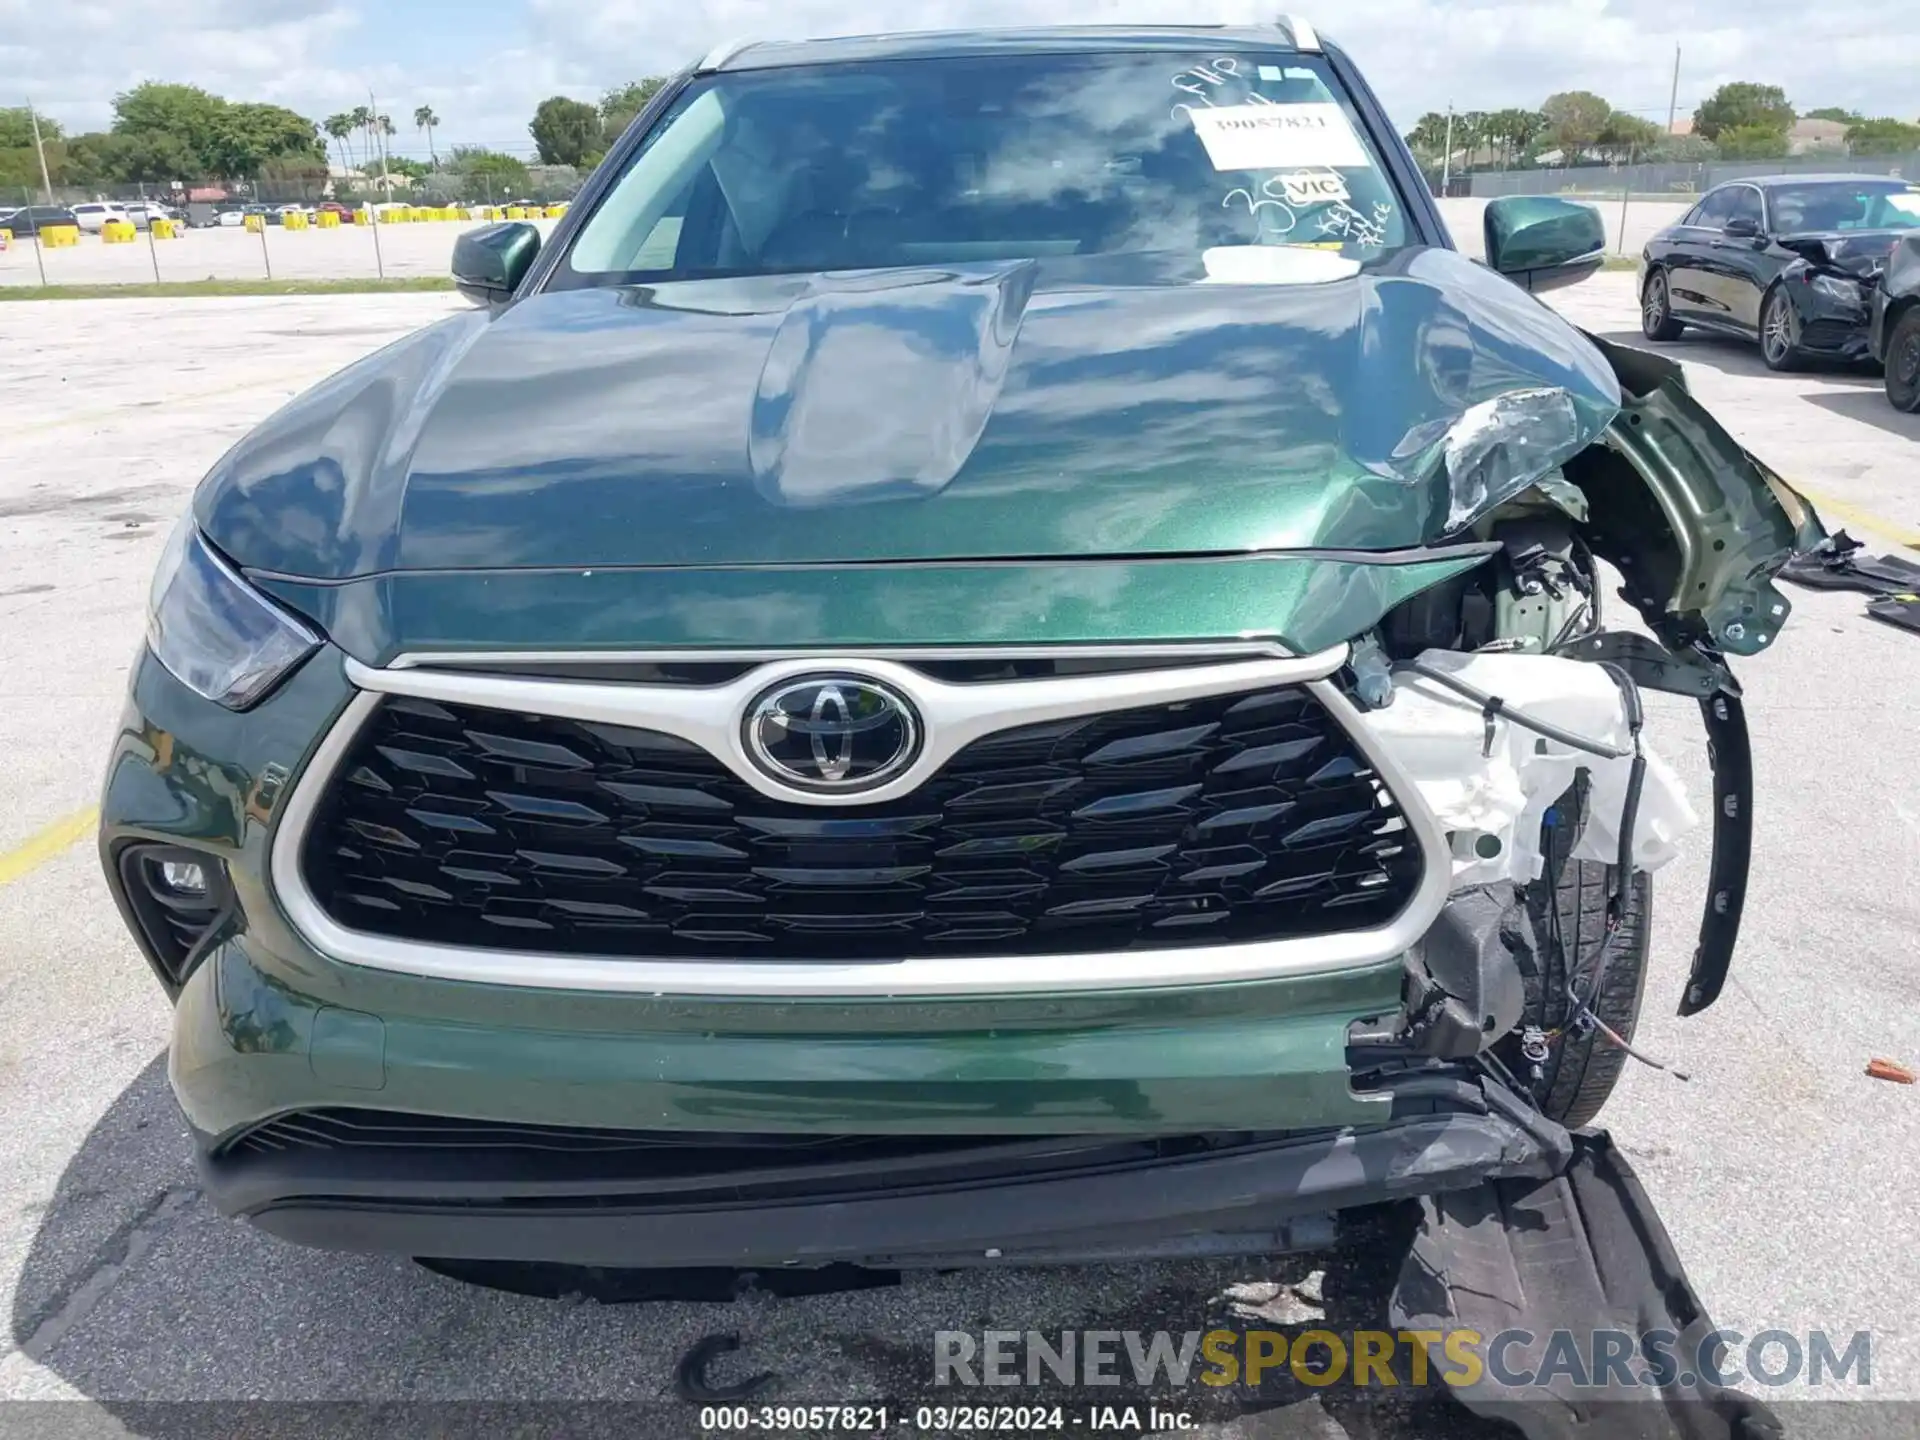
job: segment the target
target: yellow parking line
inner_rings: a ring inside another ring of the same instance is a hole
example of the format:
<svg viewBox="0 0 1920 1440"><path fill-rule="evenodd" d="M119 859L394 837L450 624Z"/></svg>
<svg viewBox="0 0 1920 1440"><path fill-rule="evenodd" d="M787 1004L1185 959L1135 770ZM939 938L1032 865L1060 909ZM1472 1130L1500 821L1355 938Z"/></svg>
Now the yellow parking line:
<svg viewBox="0 0 1920 1440"><path fill-rule="evenodd" d="M1920 549L1920 529L1908 528L1866 509L1797 482L1791 482L1796 490L1808 500L1825 516L1830 514L1856 527L1907 548Z"/></svg>
<svg viewBox="0 0 1920 1440"><path fill-rule="evenodd" d="M97 825L99 816L97 807L90 808L66 817L45 828L10 851L0 852L0 887L19 880L42 864L58 855L93 831Z"/></svg>

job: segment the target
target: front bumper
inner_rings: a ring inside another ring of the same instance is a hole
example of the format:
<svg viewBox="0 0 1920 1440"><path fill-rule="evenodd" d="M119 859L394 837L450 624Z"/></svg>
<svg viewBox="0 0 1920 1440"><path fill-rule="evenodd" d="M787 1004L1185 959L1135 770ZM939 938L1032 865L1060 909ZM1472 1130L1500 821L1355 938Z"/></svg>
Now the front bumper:
<svg viewBox="0 0 1920 1440"><path fill-rule="evenodd" d="M150 658L141 658L103 794L101 848L117 891L119 849L139 840L186 847L224 864L241 922L179 988L170 1077L190 1124L212 1144L284 1111L352 1105L550 1125L833 1134L1131 1134L1363 1125L1383 1117L1382 1101L1353 1095L1344 1056L1350 1026L1398 1014L1405 972L1397 954L1243 983L1180 986L1166 979L1126 987L963 995L697 995L462 981L340 962L312 946L289 921L267 880L274 832L298 775L354 694L337 651L318 654L264 704L239 717L197 699Z"/></svg>
<svg viewBox="0 0 1920 1440"><path fill-rule="evenodd" d="M288 1241L317 1247L437 1258L647 1268L855 1265L942 1268L982 1263L1074 1263L1173 1255L1281 1253L1331 1244L1331 1214L1344 1209L1465 1189L1492 1179L1542 1179L1555 1173L1565 1156L1500 1114L1449 1113L1402 1119L1375 1128L1246 1141L1168 1158L1146 1144L996 1146L920 1163L899 1161L855 1175L804 1174L662 1194L642 1176L538 1174L507 1178L482 1160L424 1157L403 1170L371 1171L335 1157L300 1154L200 1161L203 1186L218 1208Z"/></svg>
<svg viewBox="0 0 1920 1440"><path fill-rule="evenodd" d="M291 1112L343 1106L536 1125L663 1131L850 1135L1115 1135L1370 1124L1385 1118L1385 1098L1353 1093L1345 1055L1351 1023L1398 1013L1404 973L1397 962L1334 975L1241 986L1069 996L894 1001L724 1002L458 984L354 971L307 953L267 955L253 934L220 950L196 971L178 999L169 1074L190 1125L213 1147L263 1120Z"/></svg>
<svg viewBox="0 0 1920 1440"><path fill-rule="evenodd" d="M660 1208L638 1203L636 1176L538 1161L522 1170L464 1169L447 1153L238 1144L267 1121L340 1110L666 1136L695 1148L732 1136L1030 1140L1067 1151L1059 1180L1062 1201L1095 1218L1117 1162L1103 1137L1236 1136L1236 1165L1150 1159L1158 1198L1072 1238L1035 1225L1031 1249L1104 1244L1170 1225L1174 1233L1217 1233L1528 1170L1540 1148L1511 1117L1396 1117L1391 1094L1354 1091L1347 1049L1356 1022L1391 1023L1404 1006L1405 960L1396 950L1210 984L1141 981L964 993L717 994L466 979L341 961L307 942L267 880L299 780L356 695L342 656L326 651L245 718L200 702L153 661L142 659L103 798L103 853L137 840L184 846L223 863L241 920L180 986L169 1077L204 1156L208 1191L225 1210L314 1242L507 1258L611 1255L640 1264L635 1222ZM1482 753L1487 717L1410 685L1393 711L1410 764L1394 787L1433 823L1453 752ZM1533 698L1503 671L1499 687L1577 729L1596 733L1600 705L1617 706L1612 684L1589 665L1535 659L1576 673ZM856 1241L831 1204L797 1231L768 1228L772 1249L832 1259ZM690 1219L661 1255L705 1254L728 1230ZM1002 1175L942 1183L961 1212L1009 1187ZM1565 785L1557 770L1514 803L1513 828ZM916 1229L887 1197L871 1226ZM1489 859L1454 859L1451 879L1474 878ZM1546 766L1529 739L1510 763ZM1528 662L1485 656L1488 675ZM554 1229L555 1209L592 1211ZM1250 1160L1246 1136L1274 1136ZM973 1243L932 1225L945 1246Z"/></svg>
<svg viewBox="0 0 1920 1440"><path fill-rule="evenodd" d="M1799 311L1800 327L1799 346L1805 353L1848 362L1864 361L1874 357L1870 337L1873 292L1863 287L1859 303L1844 302L1806 285L1789 285Z"/></svg>

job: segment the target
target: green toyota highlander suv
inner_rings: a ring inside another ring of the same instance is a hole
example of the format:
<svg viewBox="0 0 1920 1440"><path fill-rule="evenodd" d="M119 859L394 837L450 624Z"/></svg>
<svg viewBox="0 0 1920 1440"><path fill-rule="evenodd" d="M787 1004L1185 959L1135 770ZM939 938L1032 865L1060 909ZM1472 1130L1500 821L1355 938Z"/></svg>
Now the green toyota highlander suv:
<svg viewBox="0 0 1920 1440"><path fill-rule="evenodd" d="M122 914L176 1007L169 1071L216 1205L292 1241L433 1257L633 1265L900 1264L1273 1244L1300 1217L1558 1168L1626 1057L1646 969L1651 878L1696 817L1642 725L1641 686L1699 700L1715 753L1711 888L1683 1010L1711 1004L1732 958L1750 841L1746 731L1727 657L1764 649L1787 616L1772 575L1821 531L1808 507L1688 397L1676 366L1584 336L1529 293L1590 274L1604 246L1595 212L1557 199L1489 204L1484 265L1457 253L1409 155L1351 62L1299 21L1261 28L1059 29L728 46L665 85L549 236L513 223L462 235L453 268L475 306L365 358L271 415L205 477L166 555L105 783L100 851ZM1614 583L1645 628L1602 616Z"/></svg>

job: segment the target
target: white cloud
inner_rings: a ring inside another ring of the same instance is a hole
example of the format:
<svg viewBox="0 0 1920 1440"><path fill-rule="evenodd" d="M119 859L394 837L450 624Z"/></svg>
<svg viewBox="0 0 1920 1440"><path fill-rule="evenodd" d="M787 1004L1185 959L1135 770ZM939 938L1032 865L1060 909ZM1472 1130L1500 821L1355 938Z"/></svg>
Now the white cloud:
<svg viewBox="0 0 1920 1440"><path fill-rule="evenodd" d="M106 123L113 93L148 77L191 81L231 97L274 101L317 117L364 102L370 85L399 127L402 151L425 151L409 120L414 106L430 103L444 120L440 140L530 149L525 125L539 99L556 92L592 98L607 86L682 66L722 39L742 35L774 38L983 25L1163 21L1174 16L1241 22L1263 20L1284 0L526 0L473 0L454 35L451 6L417 10L402 0L98 0L0 0L0 104L29 96L73 129ZM1535 103L1556 88L1595 89L1621 107L1664 119L1675 43L1684 48L1679 99L1683 115L1723 80L1748 79L1780 84L1802 108L1834 103L1916 119L1911 57L1920 51L1920 11L1869 0L1836 0L1812 9L1801 0L1371 0L1364 6L1327 6L1318 23L1354 56L1403 128L1425 110ZM494 54L475 45L483 32L499 37Z"/></svg>

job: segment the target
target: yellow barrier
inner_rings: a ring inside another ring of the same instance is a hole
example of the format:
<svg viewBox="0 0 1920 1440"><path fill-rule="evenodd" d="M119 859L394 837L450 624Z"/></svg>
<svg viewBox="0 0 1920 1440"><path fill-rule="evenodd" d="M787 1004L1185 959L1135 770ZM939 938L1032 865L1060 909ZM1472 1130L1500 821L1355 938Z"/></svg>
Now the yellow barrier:
<svg viewBox="0 0 1920 1440"><path fill-rule="evenodd" d="M507 220L521 220L527 218L527 212L524 206L508 206L505 212Z"/></svg>
<svg viewBox="0 0 1920 1440"><path fill-rule="evenodd" d="M243 217L243 226L246 231L258 233L263 232L265 227L265 217L258 214L248 214Z"/></svg>
<svg viewBox="0 0 1920 1440"><path fill-rule="evenodd" d="M550 205L545 208L544 214L546 218L555 219L559 218L565 214L565 206L561 205Z"/></svg>
<svg viewBox="0 0 1920 1440"><path fill-rule="evenodd" d="M39 239L41 244L48 248L74 247L78 245L80 232L77 226L67 225L54 225L44 227L39 230Z"/></svg>
<svg viewBox="0 0 1920 1440"><path fill-rule="evenodd" d="M307 217L304 213L296 212L287 212L282 217L282 228L288 230L304 230L309 228L309 222Z"/></svg>
<svg viewBox="0 0 1920 1440"><path fill-rule="evenodd" d="M340 224L340 217L337 212L329 210L318 212L315 217L315 228L338 228Z"/></svg>
<svg viewBox="0 0 1920 1440"><path fill-rule="evenodd" d="M4 246L12 241L13 235L11 230L4 227L0 227L0 246Z"/></svg>
<svg viewBox="0 0 1920 1440"><path fill-rule="evenodd" d="M366 209L358 209L353 212L353 224L357 226L365 226L370 224L374 221L371 212Z"/></svg>
<svg viewBox="0 0 1920 1440"><path fill-rule="evenodd" d="M175 221L157 218L150 221L149 230L152 239L157 240L179 238Z"/></svg>
<svg viewBox="0 0 1920 1440"><path fill-rule="evenodd" d="M130 221L107 221L102 224L101 235L103 243L113 244L134 242L137 234L137 227Z"/></svg>

